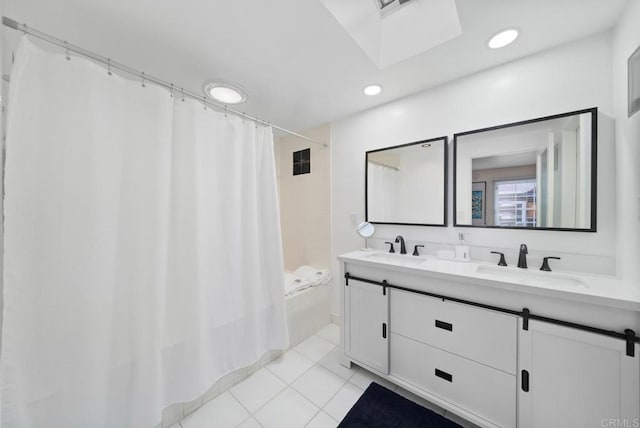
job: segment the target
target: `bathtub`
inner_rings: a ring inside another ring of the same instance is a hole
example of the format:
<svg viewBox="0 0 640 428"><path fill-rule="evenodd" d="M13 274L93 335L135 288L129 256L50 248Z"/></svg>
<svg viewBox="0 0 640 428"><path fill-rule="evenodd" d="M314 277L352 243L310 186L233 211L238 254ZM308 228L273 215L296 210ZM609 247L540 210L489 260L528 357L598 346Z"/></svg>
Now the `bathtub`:
<svg viewBox="0 0 640 428"><path fill-rule="evenodd" d="M330 323L330 297L331 281L323 285L307 288L292 295L286 296L286 308L290 347L294 347Z"/></svg>

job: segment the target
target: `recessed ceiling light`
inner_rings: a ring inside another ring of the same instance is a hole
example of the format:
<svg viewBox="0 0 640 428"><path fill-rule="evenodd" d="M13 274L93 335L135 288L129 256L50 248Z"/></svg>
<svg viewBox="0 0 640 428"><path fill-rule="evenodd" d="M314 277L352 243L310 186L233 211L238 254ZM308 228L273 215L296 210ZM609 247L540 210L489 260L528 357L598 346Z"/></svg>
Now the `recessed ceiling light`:
<svg viewBox="0 0 640 428"><path fill-rule="evenodd" d="M378 95L382 90L382 86L377 84L367 85L363 90L363 92L367 95L371 96Z"/></svg>
<svg viewBox="0 0 640 428"><path fill-rule="evenodd" d="M206 96L220 103L227 104L237 104L245 102L248 97L247 91L241 86L235 83L218 79L211 80L208 80L203 83L203 90Z"/></svg>
<svg viewBox="0 0 640 428"><path fill-rule="evenodd" d="M488 46L493 49L504 47L510 44L515 41L519 34L519 30L512 28L505 30L499 32L490 38L488 42Z"/></svg>

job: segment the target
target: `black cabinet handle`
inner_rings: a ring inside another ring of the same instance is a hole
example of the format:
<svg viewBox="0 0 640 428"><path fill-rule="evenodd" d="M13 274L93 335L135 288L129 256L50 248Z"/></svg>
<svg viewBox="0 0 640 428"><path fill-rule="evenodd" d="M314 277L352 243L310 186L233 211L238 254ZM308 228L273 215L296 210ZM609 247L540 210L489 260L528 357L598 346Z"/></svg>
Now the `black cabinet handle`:
<svg viewBox="0 0 640 428"><path fill-rule="evenodd" d="M445 321L435 320L435 327L449 331L453 331L453 327L451 323L443 322Z"/></svg>
<svg viewBox="0 0 640 428"><path fill-rule="evenodd" d="M528 392L529 390L529 372L526 370L522 370L521 373L521 387L524 392Z"/></svg>
<svg viewBox="0 0 640 428"><path fill-rule="evenodd" d="M382 326L382 335L383 339L386 339L387 337L387 327L386 323L383 323Z"/></svg>
<svg viewBox="0 0 640 428"><path fill-rule="evenodd" d="M436 368L435 371L435 375L451 383L453 378L452 375Z"/></svg>

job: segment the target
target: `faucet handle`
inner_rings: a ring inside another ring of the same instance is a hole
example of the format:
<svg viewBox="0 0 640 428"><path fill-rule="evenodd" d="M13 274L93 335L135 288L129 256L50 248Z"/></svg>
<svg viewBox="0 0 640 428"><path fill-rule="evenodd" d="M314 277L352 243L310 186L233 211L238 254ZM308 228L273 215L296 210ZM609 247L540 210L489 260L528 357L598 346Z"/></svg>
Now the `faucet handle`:
<svg viewBox="0 0 640 428"><path fill-rule="evenodd" d="M415 245L414 247L413 256L418 256L420 255L418 251L419 246L420 247L424 247L424 245Z"/></svg>
<svg viewBox="0 0 640 428"><path fill-rule="evenodd" d="M524 254L528 254L528 249L526 244L521 244L520 247L520 253Z"/></svg>
<svg viewBox="0 0 640 428"><path fill-rule="evenodd" d="M389 253L395 253L394 244L395 243L386 241L385 243L390 245Z"/></svg>
<svg viewBox="0 0 640 428"><path fill-rule="evenodd" d="M554 259L561 260L561 258L559 257L554 257L550 256L548 257L544 257L543 259L543 263L540 269L541 270L550 272L551 270L549 265L548 262L549 259Z"/></svg>
<svg viewBox="0 0 640 428"><path fill-rule="evenodd" d="M499 252L495 251L491 251L491 254L496 254L500 255L500 260L499 258L498 266L507 266L507 264L505 258L504 253Z"/></svg>

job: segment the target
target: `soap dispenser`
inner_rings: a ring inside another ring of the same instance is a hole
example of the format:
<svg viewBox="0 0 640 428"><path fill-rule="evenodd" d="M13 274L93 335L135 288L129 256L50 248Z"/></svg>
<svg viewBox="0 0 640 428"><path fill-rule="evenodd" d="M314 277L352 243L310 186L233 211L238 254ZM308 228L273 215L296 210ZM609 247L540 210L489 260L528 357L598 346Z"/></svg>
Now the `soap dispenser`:
<svg viewBox="0 0 640 428"><path fill-rule="evenodd" d="M464 238L464 234L460 231L458 235L459 244L455 248L455 260L462 262L470 262L470 255L469 246L465 245Z"/></svg>

